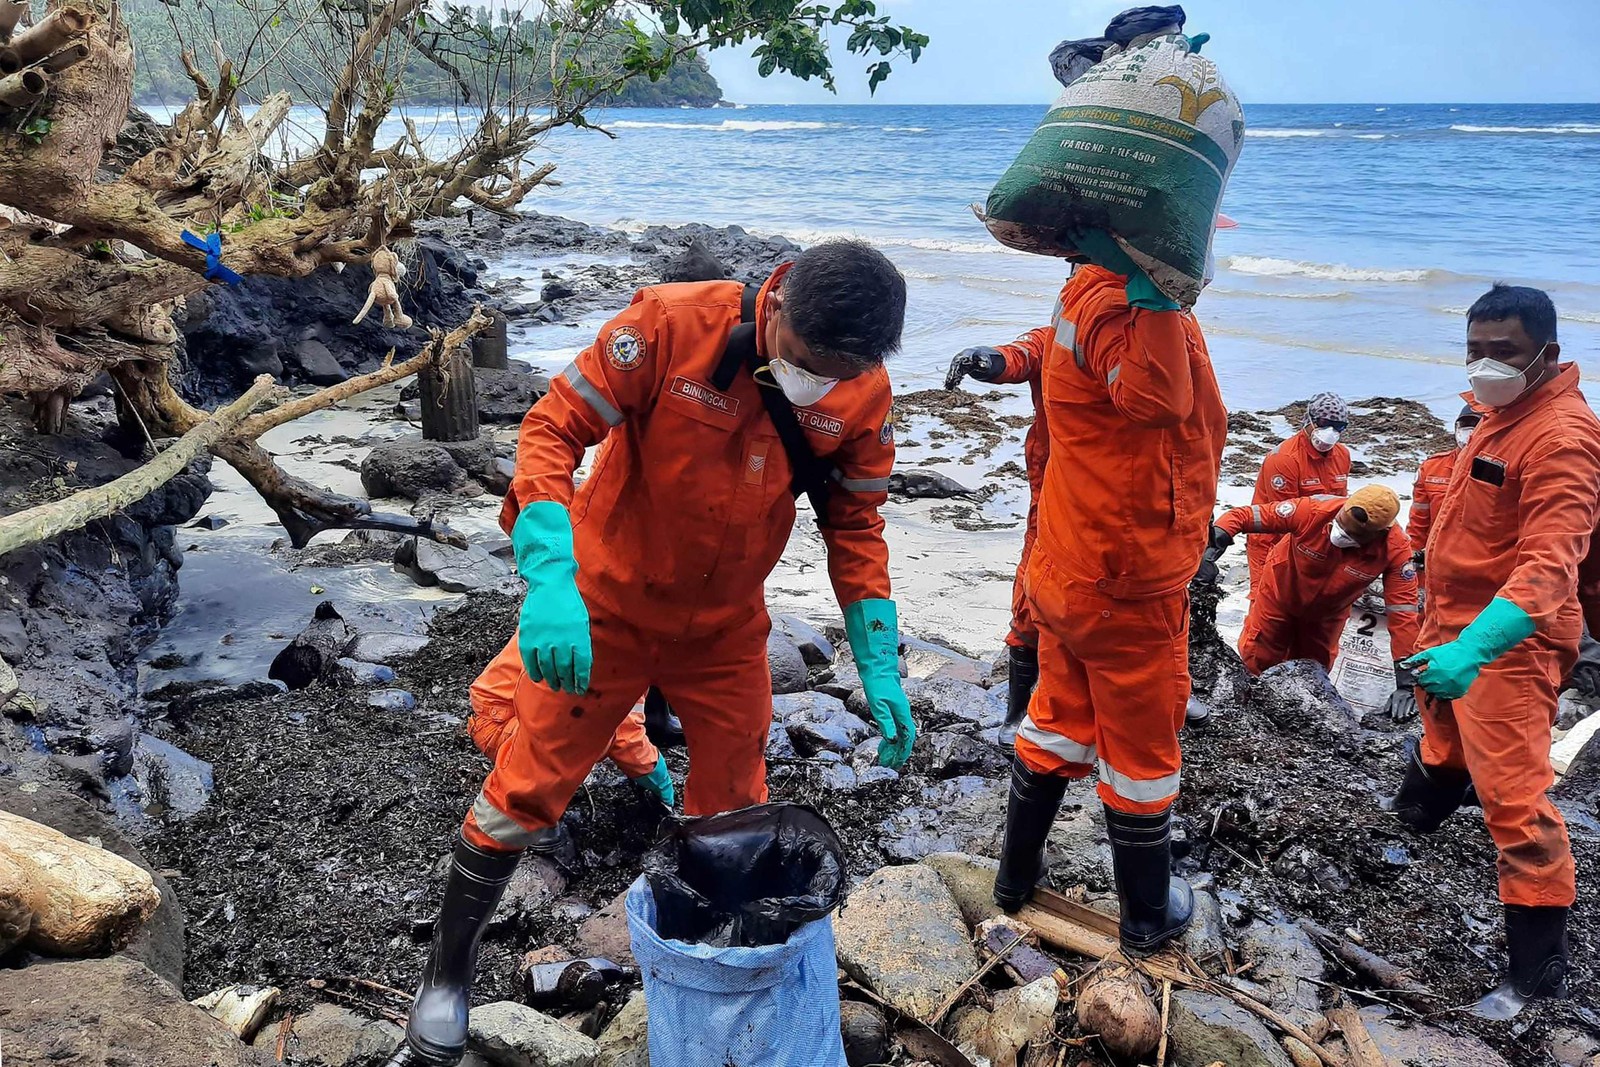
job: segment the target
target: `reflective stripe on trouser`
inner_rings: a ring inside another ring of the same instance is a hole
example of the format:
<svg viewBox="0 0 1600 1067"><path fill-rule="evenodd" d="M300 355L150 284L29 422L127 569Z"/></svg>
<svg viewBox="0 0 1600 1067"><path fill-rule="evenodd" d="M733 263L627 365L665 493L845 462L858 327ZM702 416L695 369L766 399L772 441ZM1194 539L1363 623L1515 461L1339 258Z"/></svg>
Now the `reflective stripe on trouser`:
<svg viewBox="0 0 1600 1067"><path fill-rule="evenodd" d="M515 696L519 729L501 748L463 829L468 839L488 847L523 847L541 830L554 826L594 764L606 753L615 730L650 684L657 685L682 722L691 765L684 793L684 810L691 815L707 815L766 801L764 751L773 708L765 645L770 623L765 611L743 628L723 634L683 641L638 631L617 618L596 612L591 615L592 666L589 691L582 696L556 692L521 675Z"/></svg>
<svg viewBox="0 0 1600 1067"><path fill-rule="evenodd" d="M1462 699L1441 702L1417 690L1423 730L1421 754L1424 765L1464 768L1470 771L1487 827L1498 851L1499 896L1503 903L1522 906L1572 906L1576 895L1575 865L1564 820L1546 793L1554 781L1550 731L1557 713L1560 681L1575 663L1575 652L1552 647L1541 633L1486 667Z"/></svg>
<svg viewBox="0 0 1600 1067"><path fill-rule="evenodd" d="M495 759L499 749L519 728L515 712L514 695L524 669L514 630L511 639L469 687L469 700L471 711L467 725L468 734L480 751L491 760ZM658 762L659 752L646 733L642 703L634 708L617 728L607 755L626 776L638 778L652 771Z"/></svg>
<svg viewBox="0 0 1600 1067"><path fill-rule="evenodd" d="M1039 633L1040 680L1015 743L1016 756L1033 771L1080 778L1098 769L1100 798L1113 809L1135 814L1157 813L1170 805L1179 791L1182 758L1177 734L1183 723L1190 687L1188 671L1188 596L1186 591L1148 600L1119 600L1057 581L1052 565L1037 552L1030 562L1029 586Z"/></svg>
<svg viewBox="0 0 1600 1067"><path fill-rule="evenodd" d="M1269 611L1283 611L1281 606L1269 603L1264 593L1252 602L1239 638L1238 649L1248 671L1257 675L1276 665L1297 659L1308 659L1318 663L1330 673L1337 654L1348 612L1320 619L1286 619Z"/></svg>

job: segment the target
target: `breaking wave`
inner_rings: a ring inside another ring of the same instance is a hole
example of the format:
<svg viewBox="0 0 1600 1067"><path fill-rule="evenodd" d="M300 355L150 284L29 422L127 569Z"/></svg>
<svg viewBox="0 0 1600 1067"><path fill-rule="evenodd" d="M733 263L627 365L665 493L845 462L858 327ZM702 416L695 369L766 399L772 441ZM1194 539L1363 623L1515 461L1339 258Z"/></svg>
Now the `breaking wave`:
<svg viewBox="0 0 1600 1067"><path fill-rule="evenodd" d="M1586 124L1568 124L1534 127L1510 126L1486 126L1463 124L1449 126L1452 131L1467 133L1498 134L1539 134L1562 135L1600 135L1600 125Z"/></svg>
<svg viewBox="0 0 1600 1067"><path fill-rule="evenodd" d="M1328 280L1362 282L1423 282L1443 276L1445 272L1423 269L1386 269L1353 267L1341 264L1328 264L1267 257L1241 255L1223 258L1221 265L1231 271L1242 274L1275 277L1304 277Z"/></svg>
<svg viewBox="0 0 1600 1067"><path fill-rule="evenodd" d="M661 121L621 120L607 124L614 129L640 129L653 128L687 130L705 130L723 132L759 132L805 130L818 130L836 128L838 124L814 121L754 120L730 120L717 123L696 123Z"/></svg>

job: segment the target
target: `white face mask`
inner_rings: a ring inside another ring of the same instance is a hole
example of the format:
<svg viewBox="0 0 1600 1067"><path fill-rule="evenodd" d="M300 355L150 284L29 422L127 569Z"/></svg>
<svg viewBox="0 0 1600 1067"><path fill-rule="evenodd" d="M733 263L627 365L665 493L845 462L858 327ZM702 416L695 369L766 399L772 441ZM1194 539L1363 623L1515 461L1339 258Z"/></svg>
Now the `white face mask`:
<svg viewBox="0 0 1600 1067"><path fill-rule="evenodd" d="M1331 525L1330 534L1330 540L1335 547L1348 550L1360 547L1360 542L1343 528L1338 522L1334 521Z"/></svg>
<svg viewBox="0 0 1600 1067"><path fill-rule="evenodd" d="M775 382L792 404L801 407L809 406L821 400L838 384L838 379L823 377L788 363L781 359L774 358L768 362Z"/></svg>
<svg viewBox="0 0 1600 1067"><path fill-rule="evenodd" d="M1543 357L1547 345L1541 348L1533 363L1524 371L1494 359L1479 359L1467 363L1467 374L1472 392L1480 403L1497 408L1503 408L1513 403L1542 379L1545 367ZM1530 380L1527 376L1536 366L1539 372Z"/></svg>
<svg viewBox="0 0 1600 1067"><path fill-rule="evenodd" d="M1341 436L1340 431L1331 427L1313 428L1310 433L1310 438L1317 451L1325 453L1331 450L1338 442Z"/></svg>
<svg viewBox="0 0 1600 1067"><path fill-rule="evenodd" d="M1467 444L1471 436L1473 431L1472 427L1461 427L1456 429L1455 436L1457 442L1458 448L1464 448Z"/></svg>

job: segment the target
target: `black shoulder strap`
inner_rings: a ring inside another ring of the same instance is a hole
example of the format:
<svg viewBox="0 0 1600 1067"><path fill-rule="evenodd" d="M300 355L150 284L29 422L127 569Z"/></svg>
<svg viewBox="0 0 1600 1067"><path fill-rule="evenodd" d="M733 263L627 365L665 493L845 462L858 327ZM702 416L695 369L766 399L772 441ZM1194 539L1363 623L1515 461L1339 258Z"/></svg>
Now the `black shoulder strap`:
<svg viewBox="0 0 1600 1067"><path fill-rule="evenodd" d="M826 523L828 500L831 488L831 466L816 456L807 440L792 406L780 389L766 387L758 383L758 393L788 457L793 474L791 489L795 496L806 495L816 513L819 524ZM730 333L724 353L712 377L712 386L721 391L727 391L742 366L752 373L765 363L758 354L755 318L759 286L746 285L741 306L741 324Z"/></svg>

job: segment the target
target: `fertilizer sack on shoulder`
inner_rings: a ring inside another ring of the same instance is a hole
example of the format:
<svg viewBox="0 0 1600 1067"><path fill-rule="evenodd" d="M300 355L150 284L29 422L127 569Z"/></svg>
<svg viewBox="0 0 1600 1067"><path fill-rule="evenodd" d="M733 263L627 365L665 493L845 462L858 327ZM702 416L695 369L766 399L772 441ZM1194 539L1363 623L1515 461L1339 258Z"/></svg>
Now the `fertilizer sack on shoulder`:
<svg viewBox="0 0 1600 1067"><path fill-rule="evenodd" d="M994 188L979 216L998 241L1024 252L1082 259L1067 235L1082 229L1108 230L1166 296L1185 307L1192 306L1202 289L1216 218L1226 185L1243 143L1245 127L1241 106L1211 61L1192 51L1190 40L1181 33L1163 34L1125 51L1113 45L1102 59L1066 87L1025 147Z"/></svg>
<svg viewBox="0 0 1600 1067"><path fill-rule="evenodd" d="M841 901L845 882L843 846L827 821L809 806L772 802L714 816L678 820L643 858L644 875L654 898L656 932L661 938L720 947L750 947L784 944L797 929L830 913Z"/></svg>

